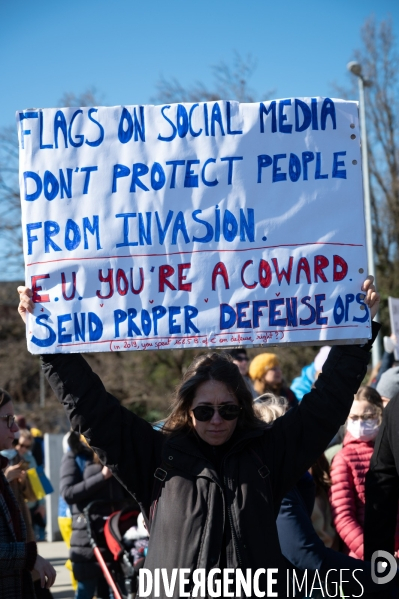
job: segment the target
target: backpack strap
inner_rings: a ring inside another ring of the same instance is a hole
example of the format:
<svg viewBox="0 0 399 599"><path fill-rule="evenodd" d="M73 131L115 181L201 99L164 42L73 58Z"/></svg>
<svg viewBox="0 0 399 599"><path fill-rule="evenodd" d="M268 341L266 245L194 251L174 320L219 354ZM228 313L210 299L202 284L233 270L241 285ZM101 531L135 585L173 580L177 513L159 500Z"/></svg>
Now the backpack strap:
<svg viewBox="0 0 399 599"><path fill-rule="evenodd" d="M150 508L149 519L149 525L151 526L155 513L158 501L161 491L164 482L168 474L173 468L170 464L163 460L161 466L157 467L154 473L155 482L154 486L153 497L154 497Z"/></svg>
<svg viewBox="0 0 399 599"><path fill-rule="evenodd" d="M264 464L261 458L257 452L251 447L249 447L250 453L254 456L255 460L260 466L258 470L258 473L262 479L264 479L270 474L270 470L268 469L267 465Z"/></svg>
<svg viewBox="0 0 399 599"><path fill-rule="evenodd" d="M166 479L167 473L167 469L161 468L163 467L159 467L155 470L154 474L154 478L162 482Z"/></svg>

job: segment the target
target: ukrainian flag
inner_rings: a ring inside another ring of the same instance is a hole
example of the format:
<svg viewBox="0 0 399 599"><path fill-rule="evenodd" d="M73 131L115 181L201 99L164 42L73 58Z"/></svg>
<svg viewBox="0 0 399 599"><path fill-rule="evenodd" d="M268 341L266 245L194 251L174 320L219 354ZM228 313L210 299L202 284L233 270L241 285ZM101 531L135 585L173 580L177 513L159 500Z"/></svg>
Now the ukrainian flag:
<svg viewBox="0 0 399 599"><path fill-rule="evenodd" d="M54 490L49 480L44 473L43 466L39 466L36 468L32 468L27 470L27 474L33 491L35 494L38 500L42 499L48 494L52 493Z"/></svg>

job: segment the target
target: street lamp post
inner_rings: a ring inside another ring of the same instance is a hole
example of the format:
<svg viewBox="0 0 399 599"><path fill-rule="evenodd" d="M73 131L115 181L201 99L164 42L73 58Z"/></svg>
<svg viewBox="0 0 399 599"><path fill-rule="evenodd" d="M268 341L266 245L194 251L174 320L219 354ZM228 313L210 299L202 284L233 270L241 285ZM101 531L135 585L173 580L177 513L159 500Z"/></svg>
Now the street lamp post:
<svg viewBox="0 0 399 599"><path fill-rule="evenodd" d="M40 384L39 391L39 404L41 408L45 408L45 382L44 375L40 362L39 364L39 380Z"/></svg>
<svg viewBox="0 0 399 599"><path fill-rule="evenodd" d="M376 283L376 277L374 257L374 248L372 231L371 212L370 187L368 160L366 121L365 108L364 87L373 84L362 75L362 69L360 64L356 62L349 62L347 66L348 70L358 78L359 92L359 109L361 136L362 156L362 164L364 199L366 234L366 238L368 265L368 274L372 274ZM377 365L381 358L380 346L377 339L372 348L372 361L373 367Z"/></svg>

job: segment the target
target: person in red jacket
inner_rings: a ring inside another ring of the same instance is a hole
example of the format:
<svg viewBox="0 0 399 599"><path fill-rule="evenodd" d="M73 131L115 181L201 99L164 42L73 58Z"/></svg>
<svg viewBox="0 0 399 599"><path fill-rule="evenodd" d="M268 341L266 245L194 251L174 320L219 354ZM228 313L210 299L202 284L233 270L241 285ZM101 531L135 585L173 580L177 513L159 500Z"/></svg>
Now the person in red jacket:
<svg viewBox="0 0 399 599"><path fill-rule="evenodd" d="M365 506L365 479L369 466L374 446L374 441L382 420L383 405L379 393L371 387L362 387L356 395L347 422L343 447L336 455L332 463L331 472L332 484L330 494L331 507L335 527L345 546L345 552L354 558L363 559L364 548L363 543L363 537Z"/></svg>

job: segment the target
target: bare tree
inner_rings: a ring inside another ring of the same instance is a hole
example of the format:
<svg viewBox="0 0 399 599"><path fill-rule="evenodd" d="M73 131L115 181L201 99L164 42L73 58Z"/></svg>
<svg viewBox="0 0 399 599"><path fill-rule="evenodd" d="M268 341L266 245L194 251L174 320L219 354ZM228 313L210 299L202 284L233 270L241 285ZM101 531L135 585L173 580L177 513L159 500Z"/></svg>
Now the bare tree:
<svg viewBox="0 0 399 599"><path fill-rule="evenodd" d="M80 94L76 94L72 92L65 92L57 104L62 107L88 107L97 106L103 103L104 99L103 94L98 92L98 91L95 87L91 87L86 90Z"/></svg>
<svg viewBox="0 0 399 599"><path fill-rule="evenodd" d="M377 271L377 280L380 291L385 299L389 294L399 298L399 122L399 54L391 19L384 20L379 23L372 17L366 20L361 33L362 47L354 52L354 60L361 64L364 77L371 81L371 86L366 87L365 91L371 195L375 255ZM385 301L382 311L382 321L387 327L389 319ZM356 82L352 76L353 87L351 97L357 97ZM348 95L348 91L340 89L341 93Z"/></svg>
<svg viewBox="0 0 399 599"><path fill-rule="evenodd" d="M0 252L1 280L23 278L23 260L22 245L20 199L18 180L18 141L15 127L7 127L0 131Z"/></svg>
<svg viewBox="0 0 399 599"><path fill-rule="evenodd" d="M185 86L174 77L167 79L162 75L156 84L157 91L153 99L154 102L165 103L184 102L213 101L223 99L236 100L242 102L255 102L255 97L254 92L249 85L249 81L256 67L256 60L250 55L243 57L238 52L234 52L231 63L221 61L211 67L212 72L213 84L210 86L201 81ZM274 92L270 91L263 95L265 97L271 96Z"/></svg>

